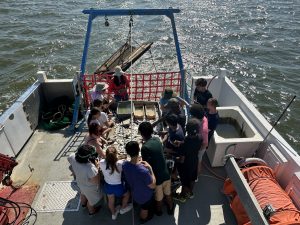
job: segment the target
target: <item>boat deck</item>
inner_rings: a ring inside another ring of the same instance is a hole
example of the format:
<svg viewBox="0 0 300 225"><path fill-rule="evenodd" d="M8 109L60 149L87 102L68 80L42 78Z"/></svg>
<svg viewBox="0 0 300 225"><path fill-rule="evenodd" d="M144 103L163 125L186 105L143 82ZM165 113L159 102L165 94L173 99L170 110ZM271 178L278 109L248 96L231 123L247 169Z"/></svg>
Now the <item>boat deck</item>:
<svg viewBox="0 0 300 225"><path fill-rule="evenodd" d="M16 160L20 163L14 170L12 178L15 184L23 183L26 178L30 176L29 164L34 170L26 185L35 184L41 186L32 205L34 207L44 184L48 181L69 181L73 180L68 164L67 157L70 153L75 152L77 148L83 141L86 134L85 128L81 131L69 136L67 130L63 130L56 132L49 132L41 130L36 130ZM180 203L175 201L176 205L174 216L170 216L165 213L160 217L155 216L151 221L147 222L148 225L155 224L191 224L203 225L206 224L216 225L225 224L236 224L236 222L225 195L221 193L223 182L214 176L204 167L202 173L194 188L195 198L189 200L185 203ZM111 215L107 206L104 204L99 213L93 216L89 216L87 210L80 207L78 211L71 212L67 211L45 212L38 212L38 216L36 224L42 225L57 224L71 225L82 224L139 224L138 218L137 209L124 215L119 215L116 221L111 221ZM223 177L227 176L223 168L215 168L212 170ZM203 160L209 165L206 155Z"/></svg>

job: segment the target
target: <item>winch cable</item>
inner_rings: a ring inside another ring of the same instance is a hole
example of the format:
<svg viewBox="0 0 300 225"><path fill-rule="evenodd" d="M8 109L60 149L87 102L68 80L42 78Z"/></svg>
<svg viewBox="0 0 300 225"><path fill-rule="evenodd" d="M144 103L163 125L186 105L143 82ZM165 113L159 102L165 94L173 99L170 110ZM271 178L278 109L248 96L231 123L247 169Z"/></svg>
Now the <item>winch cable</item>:
<svg viewBox="0 0 300 225"><path fill-rule="evenodd" d="M279 117L272 126L271 128L263 140L259 145L255 152L254 152L253 156L255 156L257 152L260 148L262 145L263 144L265 143L268 137L271 133L272 131L276 126L287 110L293 102L295 100L296 96L297 95L294 95L290 102L287 105L284 109L282 113L281 113Z"/></svg>
<svg viewBox="0 0 300 225"><path fill-rule="evenodd" d="M133 139L133 96L132 89L133 83L132 60L130 62L130 75L131 73L130 80L130 93L131 111L131 119L130 123L131 137L131 142ZM132 35L133 21L133 17L131 14L129 22L129 31L130 45L131 55L132 53ZM135 225L135 216L134 207L132 207L132 224ZM131 196L132 202L133 205L133 196Z"/></svg>

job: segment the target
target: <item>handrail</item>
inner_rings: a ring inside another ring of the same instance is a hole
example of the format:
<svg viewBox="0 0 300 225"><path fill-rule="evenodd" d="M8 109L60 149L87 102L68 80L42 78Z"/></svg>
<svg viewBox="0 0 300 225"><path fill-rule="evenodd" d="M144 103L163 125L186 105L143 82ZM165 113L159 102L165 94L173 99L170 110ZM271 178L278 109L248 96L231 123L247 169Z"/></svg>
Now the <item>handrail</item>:
<svg viewBox="0 0 300 225"><path fill-rule="evenodd" d="M180 11L180 9L175 9L171 8L167 9L105 9L107 10L100 9L96 9L90 8L92 9L83 10L82 12L85 14L89 14L95 16L117 16L136 15L163 15L168 16L174 13L179 13Z"/></svg>

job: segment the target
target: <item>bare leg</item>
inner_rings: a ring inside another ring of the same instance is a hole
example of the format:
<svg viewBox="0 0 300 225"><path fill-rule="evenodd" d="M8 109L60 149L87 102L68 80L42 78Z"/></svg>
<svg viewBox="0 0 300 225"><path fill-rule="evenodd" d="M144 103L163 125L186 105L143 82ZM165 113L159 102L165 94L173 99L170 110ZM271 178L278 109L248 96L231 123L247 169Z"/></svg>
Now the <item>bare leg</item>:
<svg viewBox="0 0 300 225"><path fill-rule="evenodd" d="M162 213L162 201L155 201L156 205L156 213L159 217Z"/></svg>
<svg viewBox="0 0 300 225"><path fill-rule="evenodd" d="M146 220L148 216L148 210L145 210L141 209L140 214L140 218L144 220Z"/></svg>
<svg viewBox="0 0 300 225"><path fill-rule="evenodd" d="M202 161L199 160L198 165L198 177L200 175L202 167Z"/></svg>
<svg viewBox="0 0 300 225"><path fill-rule="evenodd" d="M90 214L94 214L96 211L95 207L93 207L93 206L88 203L90 202L87 202L87 207Z"/></svg>
<svg viewBox="0 0 300 225"><path fill-rule="evenodd" d="M165 198L169 209L172 209L173 205L173 200L171 195L166 195Z"/></svg>
<svg viewBox="0 0 300 225"><path fill-rule="evenodd" d="M115 202L115 196L113 195L107 195L108 197L108 206L113 216L114 215L116 211L115 208L115 204L114 206Z"/></svg>
<svg viewBox="0 0 300 225"><path fill-rule="evenodd" d="M85 195L81 194L80 197L81 201L81 205L84 206L86 206L88 201Z"/></svg>
<svg viewBox="0 0 300 225"><path fill-rule="evenodd" d="M127 205L130 197L130 193L128 191L123 195L122 202L122 208L124 209Z"/></svg>

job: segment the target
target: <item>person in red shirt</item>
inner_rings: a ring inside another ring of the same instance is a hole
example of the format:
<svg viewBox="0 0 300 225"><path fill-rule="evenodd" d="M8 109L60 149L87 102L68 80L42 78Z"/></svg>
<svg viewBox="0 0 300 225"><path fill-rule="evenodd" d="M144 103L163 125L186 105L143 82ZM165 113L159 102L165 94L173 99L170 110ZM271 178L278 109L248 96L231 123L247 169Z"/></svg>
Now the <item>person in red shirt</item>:
<svg viewBox="0 0 300 225"><path fill-rule="evenodd" d="M114 98L116 102L122 101L126 101L129 99L128 90L129 86L130 88L130 83L129 81L122 70L120 66L116 66L115 68L115 72L113 77L109 84L109 92L115 93L114 94Z"/></svg>

